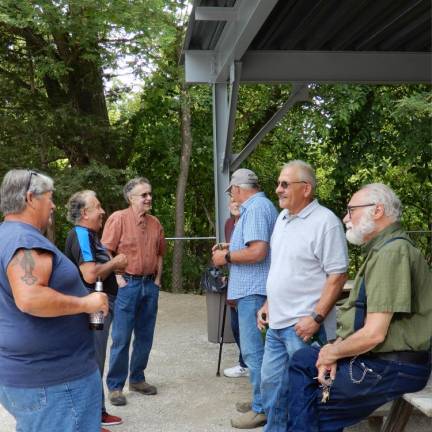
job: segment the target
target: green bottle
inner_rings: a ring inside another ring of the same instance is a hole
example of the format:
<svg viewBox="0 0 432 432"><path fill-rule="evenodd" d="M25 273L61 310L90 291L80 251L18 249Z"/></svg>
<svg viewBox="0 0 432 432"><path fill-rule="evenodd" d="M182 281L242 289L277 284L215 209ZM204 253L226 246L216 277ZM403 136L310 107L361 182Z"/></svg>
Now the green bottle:
<svg viewBox="0 0 432 432"><path fill-rule="evenodd" d="M269 324L265 324L265 328L264 326L260 331L261 331L261 334L264 344L266 339L266 334L269 326L267 325ZM262 313L262 319L265 320L267 319L266 313Z"/></svg>
<svg viewBox="0 0 432 432"><path fill-rule="evenodd" d="M319 337L319 332L316 332L306 343L310 345L311 345L316 342L321 348L324 345Z"/></svg>

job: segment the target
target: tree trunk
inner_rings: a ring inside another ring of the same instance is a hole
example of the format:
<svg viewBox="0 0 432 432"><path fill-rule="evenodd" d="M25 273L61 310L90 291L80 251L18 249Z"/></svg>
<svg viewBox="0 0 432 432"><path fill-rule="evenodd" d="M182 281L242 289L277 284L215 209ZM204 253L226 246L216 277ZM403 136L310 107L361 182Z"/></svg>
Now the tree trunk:
<svg viewBox="0 0 432 432"><path fill-rule="evenodd" d="M185 195L191 156L192 148L191 119L190 104L187 90L183 84L181 92L181 127L182 151L180 165L180 171L177 183L176 194L176 209L175 232L175 237L184 237L184 217ZM175 240L173 255L172 278L172 292L182 292L183 288L182 267L184 251L184 240Z"/></svg>

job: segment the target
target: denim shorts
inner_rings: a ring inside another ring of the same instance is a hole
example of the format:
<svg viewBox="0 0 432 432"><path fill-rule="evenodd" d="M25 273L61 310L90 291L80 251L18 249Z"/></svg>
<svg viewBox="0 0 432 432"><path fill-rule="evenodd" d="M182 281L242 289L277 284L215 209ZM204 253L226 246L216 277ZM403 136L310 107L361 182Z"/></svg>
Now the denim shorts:
<svg viewBox="0 0 432 432"><path fill-rule="evenodd" d="M51 386L32 388L22 388L7 386L0 386L0 402L5 408L16 420L16 431L21 432L101 432L101 380L99 371L95 369L93 373L77 380Z"/></svg>

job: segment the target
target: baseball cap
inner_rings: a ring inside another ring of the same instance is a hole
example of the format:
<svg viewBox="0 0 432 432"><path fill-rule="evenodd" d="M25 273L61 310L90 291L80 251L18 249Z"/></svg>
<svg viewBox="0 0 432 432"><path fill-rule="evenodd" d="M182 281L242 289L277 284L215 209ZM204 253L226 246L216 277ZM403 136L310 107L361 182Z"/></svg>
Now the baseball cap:
<svg viewBox="0 0 432 432"><path fill-rule="evenodd" d="M226 190L227 193L233 185L234 186L235 186L243 184L258 184L258 177L252 170L242 168L237 170L232 174L231 179L229 186Z"/></svg>

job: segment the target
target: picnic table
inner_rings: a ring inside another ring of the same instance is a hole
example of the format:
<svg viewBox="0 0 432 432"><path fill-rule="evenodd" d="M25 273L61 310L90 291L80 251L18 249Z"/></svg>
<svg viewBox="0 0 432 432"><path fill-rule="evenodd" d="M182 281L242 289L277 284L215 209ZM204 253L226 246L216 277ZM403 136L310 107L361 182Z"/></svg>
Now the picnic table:
<svg viewBox="0 0 432 432"><path fill-rule="evenodd" d="M432 417L432 374L429 378L428 383L424 389L418 392L405 394L400 398L393 402L390 412L381 431L384 432L403 432L411 414L414 409L415 408L428 417Z"/></svg>

